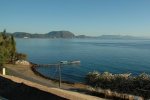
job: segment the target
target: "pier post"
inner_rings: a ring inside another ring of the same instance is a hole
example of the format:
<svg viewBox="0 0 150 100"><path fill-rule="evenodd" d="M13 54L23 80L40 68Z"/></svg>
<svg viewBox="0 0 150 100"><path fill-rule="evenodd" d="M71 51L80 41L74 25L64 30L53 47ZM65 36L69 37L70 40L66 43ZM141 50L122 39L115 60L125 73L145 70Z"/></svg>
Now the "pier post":
<svg viewBox="0 0 150 100"><path fill-rule="evenodd" d="M59 71L59 88L61 88L61 67L60 69L61 65L61 64L58 65Z"/></svg>

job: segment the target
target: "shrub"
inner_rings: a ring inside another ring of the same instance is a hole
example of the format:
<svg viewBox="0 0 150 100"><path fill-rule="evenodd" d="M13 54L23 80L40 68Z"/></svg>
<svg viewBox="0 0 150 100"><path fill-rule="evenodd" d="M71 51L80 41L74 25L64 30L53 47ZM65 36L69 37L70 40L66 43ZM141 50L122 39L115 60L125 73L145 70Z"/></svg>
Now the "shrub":
<svg viewBox="0 0 150 100"><path fill-rule="evenodd" d="M22 53L16 53L15 58L17 60L26 60L27 59L27 55Z"/></svg>
<svg viewBox="0 0 150 100"><path fill-rule="evenodd" d="M143 73L137 76L131 76L131 73L119 74L114 74L107 72L102 73L100 74L99 72L95 71L93 72L89 72L86 76L86 83L96 88L108 89L112 89L110 90L119 92L123 93L126 93L142 96L146 98L150 98L150 75L145 73Z"/></svg>

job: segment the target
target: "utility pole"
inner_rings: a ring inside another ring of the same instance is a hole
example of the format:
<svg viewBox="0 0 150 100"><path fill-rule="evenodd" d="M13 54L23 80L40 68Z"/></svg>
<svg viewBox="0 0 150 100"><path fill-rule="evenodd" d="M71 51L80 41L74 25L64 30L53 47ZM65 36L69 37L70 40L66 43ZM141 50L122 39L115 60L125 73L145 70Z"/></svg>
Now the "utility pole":
<svg viewBox="0 0 150 100"><path fill-rule="evenodd" d="M74 61L70 62L66 61L60 61L58 65L59 75L59 88L61 88L61 65L74 64L80 64L80 61Z"/></svg>
<svg viewBox="0 0 150 100"><path fill-rule="evenodd" d="M61 65L62 64L58 64L59 74L59 88L61 88L61 67L60 69Z"/></svg>

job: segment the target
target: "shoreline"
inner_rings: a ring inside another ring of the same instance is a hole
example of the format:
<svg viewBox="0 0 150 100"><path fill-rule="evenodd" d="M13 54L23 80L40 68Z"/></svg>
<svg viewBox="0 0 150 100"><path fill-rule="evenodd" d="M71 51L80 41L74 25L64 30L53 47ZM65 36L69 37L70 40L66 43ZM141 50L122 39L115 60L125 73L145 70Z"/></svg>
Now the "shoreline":
<svg viewBox="0 0 150 100"><path fill-rule="evenodd" d="M31 69L34 69L33 64L32 66L18 65L6 64L5 66L7 72L8 70L8 75L13 76L15 76L26 80L40 84L48 87L52 87L59 88L59 86L58 81L54 81L49 78L45 78L39 75L36 74L38 73L36 73ZM121 99L122 98L123 100L122 96L133 97L131 98L135 97L129 94L124 94L111 91L108 89L105 90L103 89L98 90L100 92L97 92L97 90L87 85L83 84L79 84L75 83L73 84L63 83L62 81L61 88L61 89L77 92L84 94L86 94L99 97L104 98L110 99L111 98L119 99L119 98Z"/></svg>
<svg viewBox="0 0 150 100"><path fill-rule="evenodd" d="M37 75L49 80L51 80L55 82L59 82L59 80L46 76L37 71L36 68L38 66L32 65L31 68L32 71ZM75 83L67 81L65 81L61 80L62 83L72 84L76 84Z"/></svg>
<svg viewBox="0 0 150 100"><path fill-rule="evenodd" d="M30 61L30 65L20 65L6 64L5 66L7 71L8 69L10 73L10 75L18 76L19 77L26 78L32 81L32 80L37 81L40 83L46 83L47 86L58 87L59 87L59 80L48 77L45 76L37 71L36 72L36 68L35 70L37 64L35 64L31 62ZM84 89L88 87L87 85L80 83L75 83L67 81L61 81L62 85L61 88L66 89ZM12 72L14 73L11 73Z"/></svg>
<svg viewBox="0 0 150 100"><path fill-rule="evenodd" d="M36 70L37 64L33 64L32 62L31 67L31 69L35 74L47 79L51 80L55 82L59 82L59 80L54 78L49 77L42 74ZM84 83L76 82L72 82L63 80L60 81L63 83L75 85L73 84L78 84L87 85Z"/></svg>
<svg viewBox="0 0 150 100"><path fill-rule="evenodd" d="M107 96L105 95L112 96L117 96L115 97L119 96L117 97L122 98L121 95L124 95L126 97L123 99L127 99L128 98L129 99L130 98L134 99L132 98L137 98L141 99L146 98L140 95L136 95L131 93L131 94L125 92L121 92L117 94L117 92L112 91L114 90L106 89L100 89L101 92L98 93L98 91L96 89L93 91L93 88L92 91L90 89L90 92L93 92L92 95L94 95L94 94L98 96L99 97L100 96L101 98L104 93L105 97L104 95L105 99ZM39 72L37 71L35 67L37 66L31 66L31 68L33 68L35 72L39 73L41 76L46 77L46 78L51 80L54 81L59 82L59 80L50 78L51 77L47 77L43 75ZM76 84L72 82L62 81L62 83L71 84ZM87 86L89 86L81 83L80 83L81 84ZM101 97L100 95L101 93ZM95 91L95 94L94 92Z"/></svg>

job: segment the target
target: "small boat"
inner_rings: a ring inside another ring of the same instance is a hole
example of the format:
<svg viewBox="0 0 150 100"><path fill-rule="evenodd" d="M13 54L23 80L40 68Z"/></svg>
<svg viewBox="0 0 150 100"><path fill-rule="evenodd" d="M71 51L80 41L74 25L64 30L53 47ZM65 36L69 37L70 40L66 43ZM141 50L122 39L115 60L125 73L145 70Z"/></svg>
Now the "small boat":
<svg viewBox="0 0 150 100"><path fill-rule="evenodd" d="M70 62L66 61L60 61L61 64L68 64Z"/></svg>
<svg viewBox="0 0 150 100"><path fill-rule="evenodd" d="M80 64L80 61L72 61L69 63L74 64Z"/></svg>
<svg viewBox="0 0 150 100"><path fill-rule="evenodd" d="M28 37L22 37L25 39L30 38Z"/></svg>
<svg viewBox="0 0 150 100"><path fill-rule="evenodd" d="M80 61L60 61L61 64L80 64Z"/></svg>

